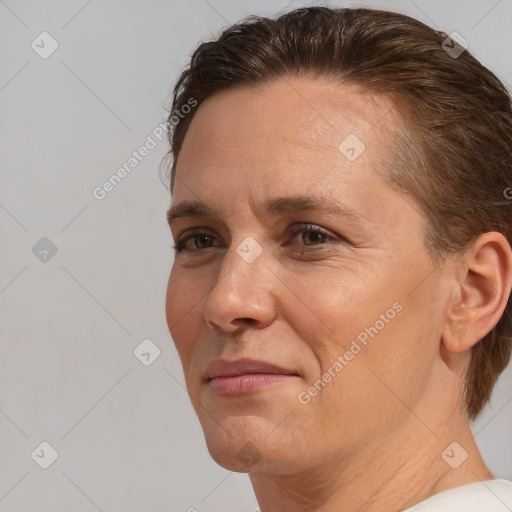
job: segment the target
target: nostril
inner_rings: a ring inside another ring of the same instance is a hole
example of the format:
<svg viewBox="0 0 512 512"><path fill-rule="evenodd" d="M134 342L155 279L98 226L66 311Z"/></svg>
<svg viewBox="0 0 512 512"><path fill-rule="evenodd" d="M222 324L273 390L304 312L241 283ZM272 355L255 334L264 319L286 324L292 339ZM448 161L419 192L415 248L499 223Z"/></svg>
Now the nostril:
<svg viewBox="0 0 512 512"><path fill-rule="evenodd" d="M257 321L256 319L248 317L244 318L238 318L234 320L233 321L234 324L243 325L253 325L258 322Z"/></svg>

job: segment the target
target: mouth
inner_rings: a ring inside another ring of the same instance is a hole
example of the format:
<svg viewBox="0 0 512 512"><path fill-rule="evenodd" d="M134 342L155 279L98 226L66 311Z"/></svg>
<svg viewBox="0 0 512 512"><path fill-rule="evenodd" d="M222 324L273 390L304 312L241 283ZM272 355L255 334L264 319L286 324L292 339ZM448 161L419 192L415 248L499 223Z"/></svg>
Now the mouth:
<svg viewBox="0 0 512 512"><path fill-rule="evenodd" d="M300 376L295 371L284 368L268 362L245 358L234 360L218 359L209 364L204 375L204 379L211 391L219 395L235 395L253 393L261 390L288 382Z"/></svg>

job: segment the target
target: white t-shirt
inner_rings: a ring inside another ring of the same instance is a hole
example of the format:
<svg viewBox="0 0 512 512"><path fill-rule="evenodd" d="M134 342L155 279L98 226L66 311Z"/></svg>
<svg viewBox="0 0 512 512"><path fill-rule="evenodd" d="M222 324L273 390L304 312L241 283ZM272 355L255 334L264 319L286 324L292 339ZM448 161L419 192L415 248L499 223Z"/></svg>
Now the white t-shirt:
<svg viewBox="0 0 512 512"><path fill-rule="evenodd" d="M512 482L499 479L481 482L475 483L460 487L447 490L432 496L408 509L402 512L512 512ZM259 512L259 508L254 511Z"/></svg>
<svg viewBox="0 0 512 512"><path fill-rule="evenodd" d="M403 512L512 512L512 482L500 479L492 480L475 483L460 487L447 490L432 496L408 509Z"/></svg>

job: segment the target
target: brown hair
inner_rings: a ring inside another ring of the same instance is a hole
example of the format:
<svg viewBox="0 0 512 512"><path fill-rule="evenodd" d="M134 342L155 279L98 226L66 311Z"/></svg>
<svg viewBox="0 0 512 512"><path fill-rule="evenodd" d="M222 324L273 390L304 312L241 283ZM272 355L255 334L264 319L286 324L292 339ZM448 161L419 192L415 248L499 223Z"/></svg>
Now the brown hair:
<svg viewBox="0 0 512 512"><path fill-rule="evenodd" d="M512 112L510 96L496 76L476 60L467 50L458 56L445 51L455 44L450 40L443 45L447 35L405 15L370 9L333 9L325 7L308 7L288 12L275 19L252 16L224 30L218 39L200 44L175 86L172 107L168 120L171 162L170 187L173 191L178 156L191 121L197 109L206 98L219 91L242 86L249 86L280 78L307 74L359 85L371 92L387 95L400 106L399 113L406 129L397 131L388 152L387 179L401 191L414 197L423 209L429 223L424 244L434 260L445 255L462 251L481 233L498 230L512 243L512 201L504 194L512 184ZM505 311L494 329L474 346L465 384L465 397L469 419L475 418L488 401L498 376L509 362L512 344L512 305L510 297Z"/></svg>

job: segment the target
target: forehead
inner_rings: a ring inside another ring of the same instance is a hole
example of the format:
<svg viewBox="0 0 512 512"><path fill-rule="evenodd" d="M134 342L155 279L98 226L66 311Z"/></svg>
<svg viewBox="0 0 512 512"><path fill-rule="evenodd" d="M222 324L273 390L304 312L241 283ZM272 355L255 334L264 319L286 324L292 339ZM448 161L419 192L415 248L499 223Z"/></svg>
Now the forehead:
<svg viewBox="0 0 512 512"><path fill-rule="evenodd" d="M201 104L191 123L178 159L174 198L189 197L191 190L216 195L228 186L232 191L239 187L241 193L248 188L259 191L263 196L277 190L281 192L292 189L303 194L309 185L328 189L333 183L349 182L355 185L375 173L375 164L381 160L394 121L391 103L387 98L373 95L357 86L310 77L288 77L260 85L227 90L213 95Z"/></svg>

